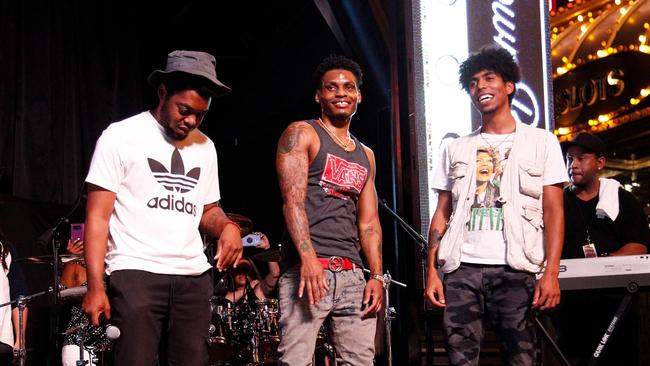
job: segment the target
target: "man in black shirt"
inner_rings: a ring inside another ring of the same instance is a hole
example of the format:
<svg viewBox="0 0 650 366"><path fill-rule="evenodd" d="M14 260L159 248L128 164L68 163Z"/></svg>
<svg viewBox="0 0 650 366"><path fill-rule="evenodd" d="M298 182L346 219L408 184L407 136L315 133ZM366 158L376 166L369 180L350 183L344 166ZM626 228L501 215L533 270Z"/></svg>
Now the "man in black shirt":
<svg viewBox="0 0 650 366"><path fill-rule="evenodd" d="M597 136L587 133L579 133L568 145L566 157L568 173L573 184L564 190L565 223L565 241L562 258L587 258L595 256L608 256L646 254L650 236L647 221L642 208L636 198L612 179L600 178L600 172L605 165L605 145ZM602 196L610 188L614 194L609 197L609 202L602 202Z"/></svg>
<svg viewBox="0 0 650 366"><path fill-rule="evenodd" d="M572 184L564 189L565 237L562 259L645 254L650 240L650 232L644 212L636 198L615 180L600 177L600 172L604 168L606 148L602 140L595 135L582 132L565 146L567 168ZM611 320L625 290L621 289L586 291L574 291L562 294L563 300L557 315L559 340L560 346L573 365L586 364ZM633 304L612 337L601 361L607 365L638 365L638 308Z"/></svg>

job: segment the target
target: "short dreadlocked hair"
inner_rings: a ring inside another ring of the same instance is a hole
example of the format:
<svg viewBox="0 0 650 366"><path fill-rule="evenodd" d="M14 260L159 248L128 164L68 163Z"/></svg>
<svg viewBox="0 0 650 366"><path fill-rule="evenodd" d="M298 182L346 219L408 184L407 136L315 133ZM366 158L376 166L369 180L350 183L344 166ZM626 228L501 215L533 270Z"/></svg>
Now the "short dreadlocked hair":
<svg viewBox="0 0 650 366"><path fill-rule="evenodd" d="M486 70L492 71L499 75L505 82L512 82L514 86L514 91L508 96L511 103L516 91L516 84L521 78L520 69L510 52L503 48L492 45L482 47L478 52L470 55L460 66L459 71L459 81L463 89L469 93L469 85L474 75L479 72Z"/></svg>
<svg viewBox="0 0 650 366"><path fill-rule="evenodd" d="M360 89L363 81L363 73L358 63L353 60L341 55L330 55L324 59L316 68L313 75L314 89L319 89L323 75L330 70L340 69L350 71L356 78L357 87Z"/></svg>

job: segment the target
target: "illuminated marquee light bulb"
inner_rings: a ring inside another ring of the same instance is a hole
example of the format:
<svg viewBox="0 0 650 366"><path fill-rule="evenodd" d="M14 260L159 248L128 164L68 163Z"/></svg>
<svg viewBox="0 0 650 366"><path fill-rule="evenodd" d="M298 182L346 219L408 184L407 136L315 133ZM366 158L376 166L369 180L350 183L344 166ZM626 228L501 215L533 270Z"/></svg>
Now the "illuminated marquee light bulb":
<svg viewBox="0 0 650 366"><path fill-rule="evenodd" d="M620 81L621 80L614 77L614 73L610 71L607 76L607 82L608 84L613 86L618 84Z"/></svg>
<svg viewBox="0 0 650 366"><path fill-rule="evenodd" d="M640 43L643 44L645 44L646 40L646 36L644 35L640 35L638 38Z"/></svg>
<svg viewBox="0 0 650 366"><path fill-rule="evenodd" d="M609 121L610 117L607 115L599 115L598 118L597 118L600 123L604 123L608 121Z"/></svg>
<svg viewBox="0 0 650 366"><path fill-rule="evenodd" d="M636 105L640 102L639 99L635 98L631 98L630 100L630 104L632 105Z"/></svg>
<svg viewBox="0 0 650 366"><path fill-rule="evenodd" d="M641 97L645 98L646 97L649 95L650 95L650 89L646 88L642 89L641 88L640 93Z"/></svg>
<svg viewBox="0 0 650 366"><path fill-rule="evenodd" d="M600 49L602 50L598 50L596 54L600 58L606 57L608 54L606 50Z"/></svg>
<svg viewBox="0 0 650 366"><path fill-rule="evenodd" d="M570 133L570 130L568 128L564 127L560 127L558 130L557 128L558 134L562 135L566 135Z"/></svg>

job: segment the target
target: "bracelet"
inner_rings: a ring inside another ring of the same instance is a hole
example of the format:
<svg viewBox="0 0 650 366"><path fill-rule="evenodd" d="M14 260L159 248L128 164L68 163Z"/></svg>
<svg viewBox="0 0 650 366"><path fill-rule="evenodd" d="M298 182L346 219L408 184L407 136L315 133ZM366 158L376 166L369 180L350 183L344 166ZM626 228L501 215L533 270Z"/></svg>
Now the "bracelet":
<svg viewBox="0 0 650 366"><path fill-rule="evenodd" d="M368 279L372 279L377 280L383 283L384 281L384 276L380 274L370 274L370 278Z"/></svg>
<svg viewBox="0 0 650 366"><path fill-rule="evenodd" d="M230 224L235 225L240 232L241 232L241 227L235 222L231 220L227 222L223 225L222 230L223 231L225 229L226 225Z"/></svg>

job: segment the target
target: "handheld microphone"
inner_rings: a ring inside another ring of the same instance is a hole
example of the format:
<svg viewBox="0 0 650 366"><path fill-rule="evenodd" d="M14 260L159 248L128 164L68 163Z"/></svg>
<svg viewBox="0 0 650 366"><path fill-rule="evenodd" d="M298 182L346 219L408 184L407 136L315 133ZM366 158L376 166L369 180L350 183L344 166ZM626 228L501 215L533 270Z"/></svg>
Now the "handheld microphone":
<svg viewBox="0 0 650 366"><path fill-rule="evenodd" d="M105 332L106 335L109 340L114 340L120 337L121 333L120 329L110 323L109 322L104 313L100 313L98 318L100 326L104 328Z"/></svg>

